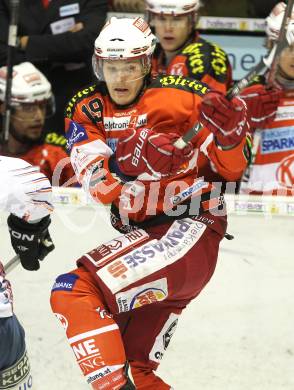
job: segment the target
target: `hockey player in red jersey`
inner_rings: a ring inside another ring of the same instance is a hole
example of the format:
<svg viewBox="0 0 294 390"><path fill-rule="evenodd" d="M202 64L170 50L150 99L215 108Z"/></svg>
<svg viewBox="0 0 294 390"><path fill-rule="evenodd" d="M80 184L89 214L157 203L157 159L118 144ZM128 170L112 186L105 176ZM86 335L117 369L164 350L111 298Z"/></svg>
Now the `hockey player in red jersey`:
<svg viewBox="0 0 294 390"><path fill-rule="evenodd" d="M163 73L186 76L206 83L211 88L226 93L232 85L232 71L227 55L218 45L207 41L199 36L199 32L194 28L197 24L198 12L202 3L198 0L145 0L149 20L159 41L155 50L152 62L152 74ZM247 119L252 130L257 125L262 128L267 125L269 119L274 117L280 95L276 90L266 90L264 86L258 84L253 91L242 90L242 97L248 106ZM226 182L227 180L206 155L200 154L197 163L200 175L204 176L206 180L217 182ZM236 190L237 184L232 182L230 186L232 191ZM249 145L252 140L248 139Z"/></svg>
<svg viewBox="0 0 294 390"><path fill-rule="evenodd" d="M198 13L201 3L199 0L145 0L149 23L154 29L155 34L159 41L154 54L152 62L152 71L153 75L164 74L170 74L194 78L206 83L212 88L225 93L232 83L232 72L230 63L226 54L219 46L200 37L196 27L198 17Z"/></svg>
<svg viewBox="0 0 294 390"><path fill-rule="evenodd" d="M276 195L294 195L294 98L293 100L294 91L294 12L288 24L286 36L289 46L284 49L280 56L275 78L275 82L282 90L282 94L278 105L278 109L273 121L262 127L255 125L256 131L254 138L254 146L255 154L254 161L249 170L249 178L241 184L241 193L263 194ZM266 20L267 46L270 51L277 40L286 6L286 3L278 3L274 8ZM267 85L268 81L268 76L266 73L265 77L261 77L255 81ZM252 89L256 88L253 84Z"/></svg>
<svg viewBox="0 0 294 390"><path fill-rule="evenodd" d="M234 180L246 166L248 153L245 137L247 129L246 106L238 97L229 101L219 92L209 91L207 84L182 76L159 76L155 81L150 80L151 60L156 40L144 19L111 18L95 41L93 64L98 83L77 93L67 107L67 135L72 164L78 179L85 190L98 202L111 203L111 222L121 235L84 255L77 262L78 268L57 278L52 290L51 303L52 309L65 328L67 337L87 382L94 389L134 389L126 373L126 361L130 363L136 389L172 389L155 372L174 332L181 312L191 300L198 295L211 278L216 265L219 243L226 233L226 215L221 194L216 192L211 184L197 175L197 157L200 152L206 154L228 180ZM200 120L205 126L184 149L178 150L173 143Z"/></svg>
<svg viewBox="0 0 294 390"><path fill-rule="evenodd" d="M52 178L55 167L59 161L68 157L65 151L62 147L44 142L44 138L43 129L46 116L50 116L54 109L54 102L50 84L43 74L32 64L27 61L13 67L12 94L12 110L11 121L8 140L0 146L0 154L12 157L19 157L31 164L39 167L41 172L52 182ZM6 85L6 66L0 69L0 113L4 116L4 105ZM73 178L74 173L69 163L64 166L59 179L55 185L61 185Z"/></svg>

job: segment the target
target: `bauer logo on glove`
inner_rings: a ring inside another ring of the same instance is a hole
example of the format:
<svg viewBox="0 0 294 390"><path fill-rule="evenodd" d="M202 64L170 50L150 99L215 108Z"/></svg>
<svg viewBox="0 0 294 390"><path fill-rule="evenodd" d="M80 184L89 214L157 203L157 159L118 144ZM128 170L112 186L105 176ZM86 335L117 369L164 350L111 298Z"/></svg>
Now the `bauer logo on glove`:
<svg viewBox="0 0 294 390"><path fill-rule="evenodd" d="M147 128L140 129L130 129L127 137L119 141L117 145L116 155L119 168L125 175L134 176L136 177L141 174L146 173L156 177L159 176L165 176L177 174L181 170L183 165L190 160L193 154L193 145L189 143L185 148L180 150L175 147L174 142L180 137L174 133L159 133Z"/></svg>

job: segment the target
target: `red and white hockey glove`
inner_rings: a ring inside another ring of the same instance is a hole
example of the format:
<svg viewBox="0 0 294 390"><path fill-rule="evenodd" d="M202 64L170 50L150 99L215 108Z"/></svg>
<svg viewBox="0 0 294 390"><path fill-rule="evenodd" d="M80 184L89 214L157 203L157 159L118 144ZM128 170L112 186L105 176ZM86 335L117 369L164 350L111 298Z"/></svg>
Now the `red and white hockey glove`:
<svg viewBox="0 0 294 390"><path fill-rule="evenodd" d="M246 134L248 129L247 118L247 110L246 105L243 100L237 97L229 100L220 92L208 92L203 99L200 106L200 122L213 133L219 146L226 148L234 147L235 145L239 144Z"/></svg>
<svg viewBox="0 0 294 390"><path fill-rule="evenodd" d="M185 163L193 156L193 148L191 144L188 144L184 149L180 150L173 146L173 143L180 137L173 133L166 134L164 133L157 133L147 128L141 128L139 129L129 129L129 135L125 138L118 141L116 152L116 157L119 168L125 175L132 176L137 176L144 173L147 173L151 175L172 175L179 171L184 163Z"/></svg>
<svg viewBox="0 0 294 390"><path fill-rule="evenodd" d="M276 88L266 89L264 85L259 84L244 89L240 96L245 102L247 106L247 113L250 131L254 131L256 129L263 129L267 127L274 119L276 114L279 102L283 95L282 90Z"/></svg>

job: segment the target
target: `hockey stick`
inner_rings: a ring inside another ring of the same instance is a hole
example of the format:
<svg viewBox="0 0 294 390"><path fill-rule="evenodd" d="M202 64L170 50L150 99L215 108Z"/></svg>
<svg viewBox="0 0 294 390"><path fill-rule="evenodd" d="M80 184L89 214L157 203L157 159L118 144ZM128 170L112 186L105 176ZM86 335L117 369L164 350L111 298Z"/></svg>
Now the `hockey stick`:
<svg viewBox="0 0 294 390"><path fill-rule="evenodd" d="M19 256L17 255L15 256L4 265L4 270L7 275L10 272L19 264L20 260Z"/></svg>
<svg viewBox="0 0 294 390"><path fill-rule="evenodd" d="M227 99L230 100L239 94L241 90L248 86L251 81L259 74L263 72L269 68L271 63L272 63L276 53L277 45L275 45L272 49L268 56L262 58L261 60L244 78L240 80L230 89L226 95ZM189 130L181 137L174 143L174 146L179 149L183 149L188 143L203 127L203 126L199 121L194 127Z"/></svg>
<svg viewBox="0 0 294 390"><path fill-rule="evenodd" d="M4 106L4 123L3 127L4 135L4 140L8 141L11 112L11 95L13 72L14 53L15 49L17 40L17 29L19 10L19 6L20 0L11 0L10 3L11 16L8 34L7 62L6 86Z"/></svg>
<svg viewBox="0 0 294 390"><path fill-rule="evenodd" d="M263 57L260 61L245 77L237 82L228 92L226 96L228 100L229 100L238 95L258 74L263 73L268 69L270 69L270 75L271 79L270 82L272 83L274 78L275 72L280 55L282 51L288 44L286 37L286 25L289 17L291 16L294 2L294 0L289 0L286 7L281 26L278 39L276 43L273 47L269 54ZM187 144L203 127L201 123L199 122L191 129L174 143L174 146L179 149L183 149Z"/></svg>

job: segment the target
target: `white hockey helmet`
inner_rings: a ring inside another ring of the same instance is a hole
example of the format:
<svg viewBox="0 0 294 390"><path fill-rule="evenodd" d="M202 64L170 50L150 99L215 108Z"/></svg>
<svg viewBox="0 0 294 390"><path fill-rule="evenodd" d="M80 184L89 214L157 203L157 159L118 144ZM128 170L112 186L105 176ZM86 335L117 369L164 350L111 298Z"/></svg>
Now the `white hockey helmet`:
<svg viewBox="0 0 294 390"><path fill-rule="evenodd" d="M201 4L200 0L145 0L146 7L146 11L154 14L173 15L182 15L192 13L194 13L200 8Z"/></svg>
<svg viewBox="0 0 294 390"><path fill-rule="evenodd" d="M11 96L11 102L12 106L17 106L26 103L32 103L50 100L52 97L51 85L45 76L31 63L27 62L24 62L13 67L13 72ZM7 67L0 67L0 101L4 102L5 98L6 84Z"/></svg>
<svg viewBox="0 0 294 390"><path fill-rule="evenodd" d="M285 11L287 5L283 2L279 2L281 3L276 4L272 10L270 14L266 19L266 32L267 36L270 41L276 41L278 38L281 26ZM292 13L291 17L287 24L286 38L290 46L294 43L294 13Z"/></svg>
<svg viewBox="0 0 294 390"><path fill-rule="evenodd" d="M154 51L156 43L156 38L153 34L147 22L142 17L132 18L120 18L112 17L106 24L95 41L95 50L93 58L93 67L95 75L99 80L103 80L103 76L101 64L101 60L119 60L142 59L145 74L149 73L151 66L151 57Z"/></svg>

